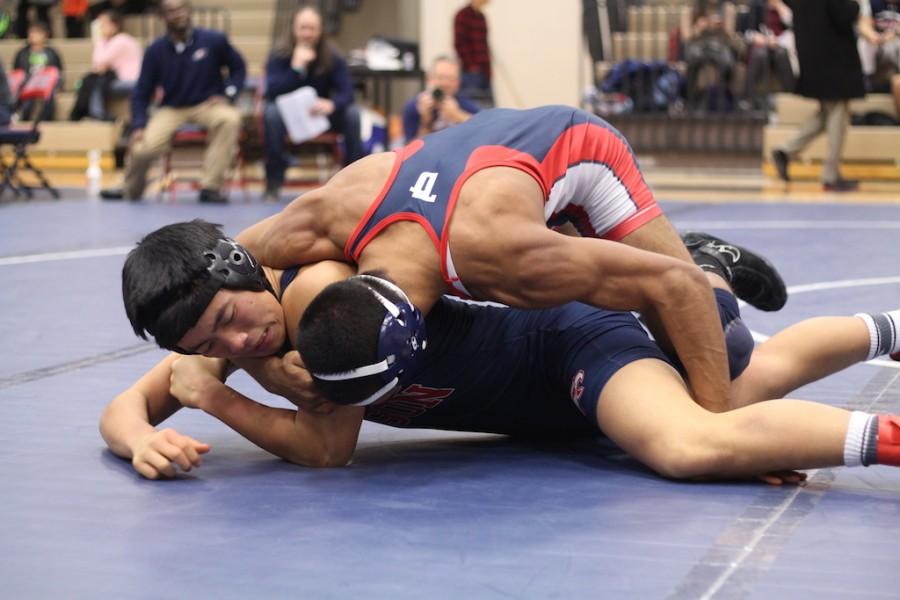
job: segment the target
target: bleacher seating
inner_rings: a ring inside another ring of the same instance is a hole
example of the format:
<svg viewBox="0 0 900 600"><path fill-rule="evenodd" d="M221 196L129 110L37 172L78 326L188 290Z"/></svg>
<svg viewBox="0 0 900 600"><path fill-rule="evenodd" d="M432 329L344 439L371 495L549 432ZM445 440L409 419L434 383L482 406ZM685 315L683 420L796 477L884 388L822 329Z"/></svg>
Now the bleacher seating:
<svg viewBox="0 0 900 600"><path fill-rule="evenodd" d="M49 42L60 54L64 64L63 83L56 97L55 120L42 124L42 139L33 149L34 162L45 167L64 169L83 170L87 165L87 151L102 150L101 166L105 169L113 167L115 150L125 121L130 113L126 98L115 100L110 113L121 118L114 123L87 121L76 123L67 122L75 99L75 86L80 79L91 71L92 44L90 39L67 39L57 36ZM265 61L272 46L272 32L278 0L192 0L196 11L195 24L204 27L204 11L225 13L231 42L242 54L247 64L248 78L257 80L264 72ZM144 46L165 31L163 25L156 14L126 16L124 29L138 38ZM0 39L0 57L8 71L16 54L25 42L15 38ZM59 10L53 11L55 31L60 34L65 30Z"/></svg>

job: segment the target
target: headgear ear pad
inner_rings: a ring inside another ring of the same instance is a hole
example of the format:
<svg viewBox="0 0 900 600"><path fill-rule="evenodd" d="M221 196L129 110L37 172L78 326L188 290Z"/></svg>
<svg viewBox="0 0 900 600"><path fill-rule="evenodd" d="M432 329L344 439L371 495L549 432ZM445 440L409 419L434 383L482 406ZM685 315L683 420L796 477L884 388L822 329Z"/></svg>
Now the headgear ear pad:
<svg viewBox="0 0 900 600"><path fill-rule="evenodd" d="M260 291L272 289L261 267L251 254L242 246L228 238L219 239L215 248L204 252L204 256L209 260L208 270L213 280L221 286L231 289L240 289Z"/></svg>
<svg viewBox="0 0 900 600"><path fill-rule="evenodd" d="M359 275L352 278L379 284L394 292L402 301L395 303L388 299L372 286L366 286L384 307L386 312L379 331L376 362L346 371L335 373L312 373L313 377L326 381L340 381L360 378L378 374L384 385L368 398L351 404L357 406L365 406L377 400L385 393L397 385L406 385L413 376L418 373L424 360L427 339L424 316L410 301L404 292L390 281L370 275Z"/></svg>

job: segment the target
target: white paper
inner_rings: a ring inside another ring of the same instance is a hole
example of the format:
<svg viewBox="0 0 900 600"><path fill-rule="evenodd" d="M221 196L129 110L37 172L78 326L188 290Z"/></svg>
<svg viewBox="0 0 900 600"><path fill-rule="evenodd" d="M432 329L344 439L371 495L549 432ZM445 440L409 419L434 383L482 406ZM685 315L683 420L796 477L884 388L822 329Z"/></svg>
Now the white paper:
<svg viewBox="0 0 900 600"><path fill-rule="evenodd" d="M318 98L317 94L314 88L306 86L289 93L276 97L275 101L291 141L295 143L301 143L315 137L328 130L330 126L328 118L322 115L312 115L310 109Z"/></svg>

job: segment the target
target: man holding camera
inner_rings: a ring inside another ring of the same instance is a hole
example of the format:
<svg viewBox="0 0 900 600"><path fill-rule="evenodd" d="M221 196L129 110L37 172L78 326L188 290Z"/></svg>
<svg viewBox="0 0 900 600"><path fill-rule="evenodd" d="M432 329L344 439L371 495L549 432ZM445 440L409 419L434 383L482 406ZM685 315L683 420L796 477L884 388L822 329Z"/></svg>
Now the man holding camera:
<svg viewBox="0 0 900 600"><path fill-rule="evenodd" d="M480 108L472 100L458 93L460 85L460 67L457 61L447 56L439 56L434 61L427 75L427 88L407 102L403 111L403 124L406 143L426 135L468 120Z"/></svg>

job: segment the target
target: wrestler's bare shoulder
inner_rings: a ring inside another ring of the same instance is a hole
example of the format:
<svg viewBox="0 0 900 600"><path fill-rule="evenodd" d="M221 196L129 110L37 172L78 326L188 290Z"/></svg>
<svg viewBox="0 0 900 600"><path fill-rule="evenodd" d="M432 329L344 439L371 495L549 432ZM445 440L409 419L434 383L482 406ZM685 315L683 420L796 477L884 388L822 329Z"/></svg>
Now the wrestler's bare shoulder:
<svg viewBox="0 0 900 600"><path fill-rule="evenodd" d="M379 194L390 175L397 159L396 152L384 152L367 156L340 170L322 189L323 193L346 199L351 202L361 199L365 199L367 206Z"/></svg>

